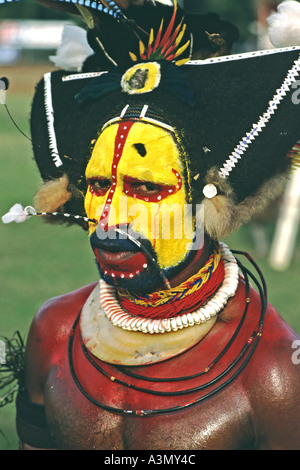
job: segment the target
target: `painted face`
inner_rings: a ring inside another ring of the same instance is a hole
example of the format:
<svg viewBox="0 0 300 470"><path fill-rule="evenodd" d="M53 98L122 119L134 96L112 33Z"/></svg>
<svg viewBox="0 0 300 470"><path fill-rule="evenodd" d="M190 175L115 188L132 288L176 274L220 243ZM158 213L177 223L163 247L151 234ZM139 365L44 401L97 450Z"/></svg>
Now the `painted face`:
<svg viewBox="0 0 300 470"><path fill-rule="evenodd" d="M91 242L100 270L101 275L107 282L135 290L150 290L163 281L156 268L168 276L185 261L191 249L194 234L192 224L183 223L188 210L186 185L183 179L183 168L180 160L179 151L172 134L163 128L146 123L126 121L113 124L105 128L96 142L86 172L88 187L85 199L85 209L88 217L99 221L97 227L91 224L89 232ZM133 238L141 244L142 249L132 242ZM149 257L155 259L157 266L153 266ZM124 231L130 235L129 239L125 236Z"/></svg>

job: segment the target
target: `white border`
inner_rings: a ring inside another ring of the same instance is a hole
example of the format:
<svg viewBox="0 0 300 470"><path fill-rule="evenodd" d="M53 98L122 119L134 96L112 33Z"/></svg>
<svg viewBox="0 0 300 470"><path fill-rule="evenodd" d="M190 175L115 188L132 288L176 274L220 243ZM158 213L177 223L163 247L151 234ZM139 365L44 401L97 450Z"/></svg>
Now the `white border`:
<svg viewBox="0 0 300 470"><path fill-rule="evenodd" d="M280 88L276 89L276 93L270 101L267 109L263 115L259 119L257 123L253 124L251 129L239 143L219 171L219 176L224 179L229 176L230 173L247 150L251 143L253 143L269 122L282 101L287 94L300 73L300 54L298 59L294 61L292 68L288 71L287 75Z"/></svg>
<svg viewBox="0 0 300 470"><path fill-rule="evenodd" d="M104 71L100 72L94 72L75 74L67 75L62 77L62 81L64 82L68 82L68 81L84 79L95 78L107 73L109 72L107 71Z"/></svg>
<svg viewBox="0 0 300 470"><path fill-rule="evenodd" d="M290 47L256 51L237 54L230 54L232 55L210 58L203 60L192 60L188 61L185 65L205 65L221 63L240 60L249 59L256 57L260 57L275 54L300 50L300 46L294 46Z"/></svg>
<svg viewBox="0 0 300 470"><path fill-rule="evenodd" d="M47 124L49 140L49 145L51 153L55 166L59 167L63 165L63 163L60 158L58 150L56 137L54 125L54 113L52 100L51 79L51 72L44 74L44 95L45 109Z"/></svg>

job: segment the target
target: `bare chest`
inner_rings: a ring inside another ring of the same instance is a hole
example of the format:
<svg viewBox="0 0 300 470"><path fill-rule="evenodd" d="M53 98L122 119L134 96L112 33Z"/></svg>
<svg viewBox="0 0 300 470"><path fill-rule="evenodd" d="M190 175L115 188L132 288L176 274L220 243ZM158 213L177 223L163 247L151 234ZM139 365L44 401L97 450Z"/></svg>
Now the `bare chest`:
<svg viewBox="0 0 300 470"><path fill-rule="evenodd" d="M235 361L249 336L248 328L228 350L225 347L235 328L232 324L227 334L223 334L223 321L214 328L212 333L194 347L170 359L150 365L120 367L89 357L88 351L83 347L78 327L67 340L60 343L61 350L56 350L49 367L45 387L45 404L50 429L59 448L64 449L133 450L214 450L247 449L251 448L253 438L250 418L252 411L245 388L245 378L243 372L232 381L230 380L236 369L229 366L236 363L238 368L243 361ZM218 351L226 351L215 360ZM216 364L209 368L213 360Z"/></svg>
<svg viewBox="0 0 300 470"><path fill-rule="evenodd" d="M192 389L196 382L158 386L147 385L140 380L134 380L135 386L145 387L148 392L144 392L122 385L98 372L96 376L85 370L88 380L83 380L83 374L78 374L79 386L75 384L67 364L61 364L50 371L46 386L46 408L50 429L60 449L133 450L230 450L251 449L251 437L248 433L249 427L249 407L238 380L214 395L208 396L212 388L181 395L178 391ZM150 389L154 392L165 390L167 395L149 394ZM168 395L170 391L176 395Z"/></svg>

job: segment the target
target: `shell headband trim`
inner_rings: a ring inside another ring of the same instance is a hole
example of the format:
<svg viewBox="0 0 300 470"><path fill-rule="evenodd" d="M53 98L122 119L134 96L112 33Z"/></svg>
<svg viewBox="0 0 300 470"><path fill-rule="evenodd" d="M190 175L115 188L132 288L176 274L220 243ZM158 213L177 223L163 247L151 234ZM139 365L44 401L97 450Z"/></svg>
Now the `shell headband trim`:
<svg viewBox="0 0 300 470"><path fill-rule="evenodd" d="M253 125L251 131L240 141L238 145L219 171L219 176L223 178L228 177L230 173L247 150L248 148L264 129L271 119L281 102L290 90L300 72L300 55L299 58L295 61L293 67L288 72L286 78L269 103L269 106L264 114L260 118L257 123Z"/></svg>

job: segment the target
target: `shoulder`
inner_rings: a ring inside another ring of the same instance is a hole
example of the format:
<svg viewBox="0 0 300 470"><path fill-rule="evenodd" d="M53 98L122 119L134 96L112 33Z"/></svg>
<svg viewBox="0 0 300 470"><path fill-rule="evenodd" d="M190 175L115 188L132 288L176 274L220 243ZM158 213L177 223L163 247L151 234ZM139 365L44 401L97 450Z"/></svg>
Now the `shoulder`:
<svg viewBox="0 0 300 470"><path fill-rule="evenodd" d="M258 357L262 356L268 359L265 366L266 368L270 367L271 368L278 366L280 367L284 366L285 369L289 370L292 363L293 347L295 346L295 342L299 341L300 337L297 333L284 319L273 306L269 305L268 306L265 317L260 347L258 350Z"/></svg>
<svg viewBox="0 0 300 470"><path fill-rule="evenodd" d="M73 324L82 307L96 285L96 283L94 283L77 290L48 300L42 305L36 314L32 322L29 334L28 341L37 341L39 344L42 339L44 347L47 347L48 342L46 338L49 338L51 343L62 338Z"/></svg>
<svg viewBox="0 0 300 470"><path fill-rule="evenodd" d="M284 320L274 308L269 305L266 314L262 336L250 362L246 378L247 388L252 410L252 416L253 426L256 431L257 448L276 450L274 449L291 450L299 449L300 435L300 396L299 392L300 384L300 337Z"/></svg>
<svg viewBox="0 0 300 470"><path fill-rule="evenodd" d="M48 332L49 324L51 322L51 331L53 335L57 328L62 327L65 323L72 322L87 299L97 284L98 283L94 283L63 295L52 298L48 300L40 307L35 316L32 323L31 328L38 331L43 335L45 328Z"/></svg>
<svg viewBox="0 0 300 470"><path fill-rule="evenodd" d="M32 322L26 344L25 368L26 374L26 384L29 395L33 401L42 402L42 390L52 356L57 353L65 344L71 329L85 302L97 284L93 283L70 293L50 299L43 304L36 314Z"/></svg>

